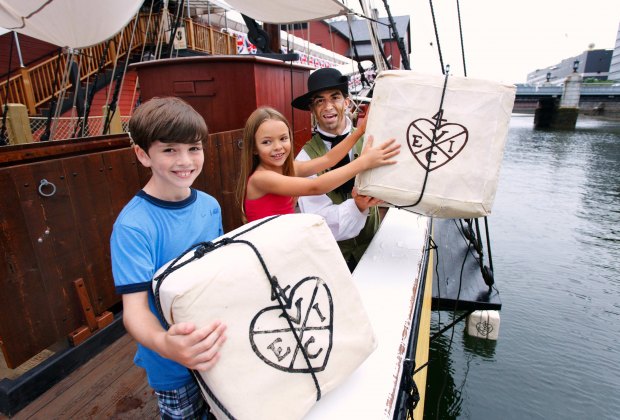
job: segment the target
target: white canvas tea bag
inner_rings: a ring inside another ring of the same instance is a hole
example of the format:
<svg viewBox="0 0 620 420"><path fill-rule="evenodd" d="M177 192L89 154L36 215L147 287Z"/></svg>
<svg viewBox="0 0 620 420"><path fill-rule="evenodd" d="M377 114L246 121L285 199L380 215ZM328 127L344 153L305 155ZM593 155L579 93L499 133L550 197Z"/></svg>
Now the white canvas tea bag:
<svg viewBox="0 0 620 420"><path fill-rule="evenodd" d="M377 77L365 136L373 135L376 142L394 137L401 145L400 154L395 158L398 163L369 170L359 174L355 181L360 193L381 199L390 205L399 206L420 214L442 218L473 218L490 214L495 195L507 132L515 96L515 86L489 81L449 76L444 93L444 76L426 75L408 71L384 71Z"/></svg>
<svg viewBox="0 0 620 420"><path fill-rule="evenodd" d="M297 419L303 417L320 396L334 388L355 370L376 348L374 333L349 271L335 240L322 217L309 214L291 214L250 223L216 240L201 250L202 256L195 259L193 250L172 265L168 264L156 273L153 284L156 298L167 323L191 321L200 327L220 319L227 327L227 340L220 351L220 359L212 369L200 375L203 380L202 390L217 418L228 418L226 411L235 419ZM166 269L169 273L161 281L161 275Z"/></svg>

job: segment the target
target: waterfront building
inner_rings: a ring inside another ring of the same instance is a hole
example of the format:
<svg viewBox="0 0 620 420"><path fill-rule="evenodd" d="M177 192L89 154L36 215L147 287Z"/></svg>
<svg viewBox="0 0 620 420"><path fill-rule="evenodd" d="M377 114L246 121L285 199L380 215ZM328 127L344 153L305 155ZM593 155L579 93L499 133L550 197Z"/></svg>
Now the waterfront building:
<svg viewBox="0 0 620 420"><path fill-rule="evenodd" d="M334 52L361 61L368 60L376 62L371 41L367 20L352 18L350 22L350 28L348 20L336 19L324 21L313 21L305 23L290 25L283 25L282 29L310 42L323 47ZM386 57L392 68L397 69L402 68L401 55L397 43L394 39L388 25L388 17L378 17L377 35ZM410 29L410 16L394 16L393 18L400 38L408 55L411 53Z"/></svg>
<svg viewBox="0 0 620 420"><path fill-rule="evenodd" d="M538 69L532 72L527 75L527 83L537 85L545 84L562 85L567 77L574 72L580 73L584 80L590 79L603 80L607 80L610 73L610 67L613 50L597 49L585 51L578 55L567 58L556 64L542 69ZM619 47L616 46L616 52Z"/></svg>

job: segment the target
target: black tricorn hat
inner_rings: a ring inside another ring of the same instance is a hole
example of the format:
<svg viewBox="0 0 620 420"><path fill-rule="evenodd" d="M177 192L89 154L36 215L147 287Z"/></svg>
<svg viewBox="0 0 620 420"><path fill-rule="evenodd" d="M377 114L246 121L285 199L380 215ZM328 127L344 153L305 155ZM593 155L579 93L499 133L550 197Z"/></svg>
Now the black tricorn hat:
<svg viewBox="0 0 620 420"><path fill-rule="evenodd" d="M315 94L322 91L336 89L343 91L346 94L348 94L348 80L347 76L343 76L336 68L322 68L315 71L309 76L307 84L308 89L307 93L294 99L291 103L293 107L303 110L309 110L310 106L310 101Z"/></svg>

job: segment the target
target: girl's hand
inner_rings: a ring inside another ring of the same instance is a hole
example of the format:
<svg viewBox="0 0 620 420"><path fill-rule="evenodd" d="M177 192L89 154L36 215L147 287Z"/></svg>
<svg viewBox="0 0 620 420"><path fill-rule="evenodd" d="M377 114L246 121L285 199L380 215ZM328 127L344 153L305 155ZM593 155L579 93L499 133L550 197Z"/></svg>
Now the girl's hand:
<svg viewBox="0 0 620 420"><path fill-rule="evenodd" d="M373 148L372 145L374 140L373 136L369 136L361 155L360 155L359 159L363 159L364 165L364 169L370 169L384 165L395 164L396 160L388 160L400 153L400 144L396 143L394 138L384 141L378 148Z"/></svg>

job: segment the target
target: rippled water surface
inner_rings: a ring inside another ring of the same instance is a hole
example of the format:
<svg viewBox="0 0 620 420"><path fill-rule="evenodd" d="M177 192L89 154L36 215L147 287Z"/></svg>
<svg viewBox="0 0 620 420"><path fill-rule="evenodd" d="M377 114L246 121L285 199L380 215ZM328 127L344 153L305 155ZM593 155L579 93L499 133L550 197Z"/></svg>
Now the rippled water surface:
<svg viewBox="0 0 620 420"><path fill-rule="evenodd" d="M620 122L605 122L580 116L575 131L555 132L534 130L532 115L513 115L511 122L493 213L489 218L496 283L503 303L499 339L496 343L473 339L464 334L464 322L457 325L450 345L451 333L447 332L431 346L429 376L424 419L620 419ZM444 326L454 314L442 311L441 322ZM432 329L437 332L439 317L434 312Z"/></svg>

